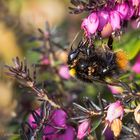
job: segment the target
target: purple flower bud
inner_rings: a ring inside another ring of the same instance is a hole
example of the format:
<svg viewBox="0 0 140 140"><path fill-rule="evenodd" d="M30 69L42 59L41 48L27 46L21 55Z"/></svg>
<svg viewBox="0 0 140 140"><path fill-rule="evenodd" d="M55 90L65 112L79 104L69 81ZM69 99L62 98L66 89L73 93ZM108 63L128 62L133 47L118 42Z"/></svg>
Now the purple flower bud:
<svg viewBox="0 0 140 140"><path fill-rule="evenodd" d="M127 14L128 14L129 8L128 4L125 2L124 3L118 4L116 6L116 11L119 12L120 16L122 20L126 18Z"/></svg>
<svg viewBox="0 0 140 140"><path fill-rule="evenodd" d="M132 69L135 73L140 74L140 55L139 55L136 60L135 64L133 65Z"/></svg>
<svg viewBox="0 0 140 140"><path fill-rule="evenodd" d="M95 13L91 13L88 17L84 19L82 23L81 28L84 29L85 32L87 36L91 36L90 35L95 33L97 29L99 24L99 20L97 14Z"/></svg>
<svg viewBox="0 0 140 140"><path fill-rule="evenodd" d="M110 122L108 123L112 123L113 120L121 117L122 118L123 117L124 109L120 101L116 101L116 102L110 104L108 109L107 112L106 120Z"/></svg>
<svg viewBox="0 0 140 140"><path fill-rule="evenodd" d="M114 31L117 29L120 29L121 28L120 23L120 16L118 12L116 11L110 11L110 20L109 18L110 22L110 23Z"/></svg>
<svg viewBox="0 0 140 140"><path fill-rule="evenodd" d="M108 86L112 93L113 94L118 94L122 92L123 90L121 87L117 86L109 86L111 85Z"/></svg>
<svg viewBox="0 0 140 140"><path fill-rule="evenodd" d="M106 140L114 140L114 136L112 131L110 127L107 127L104 133L105 139Z"/></svg>
<svg viewBox="0 0 140 140"><path fill-rule="evenodd" d="M60 67L59 70L59 75L64 79L68 80L70 77L68 66L64 65Z"/></svg>
<svg viewBox="0 0 140 140"><path fill-rule="evenodd" d="M98 14L99 19L99 23L98 30L101 31L102 31L102 30L104 27L108 22L109 17L109 13L106 11L99 11Z"/></svg>
<svg viewBox="0 0 140 140"><path fill-rule="evenodd" d="M66 127L66 122L67 116L66 112L65 112L61 109L57 109L52 112L52 116L50 117L52 117L52 121L54 124L56 126L64 128Z"/></svg>
<svg viewBox="0 0 140 140"><path fill-rule="evenodd" d="M82 139L89 133L90 129L90 120L86 120L82 122L78 127L78 132L77 137L78 139Z"/></svg>

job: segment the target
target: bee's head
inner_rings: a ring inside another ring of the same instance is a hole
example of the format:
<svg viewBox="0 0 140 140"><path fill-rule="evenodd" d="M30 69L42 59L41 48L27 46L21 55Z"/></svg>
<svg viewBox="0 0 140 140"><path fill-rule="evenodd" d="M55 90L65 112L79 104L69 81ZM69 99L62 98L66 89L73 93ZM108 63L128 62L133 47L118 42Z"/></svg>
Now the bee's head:
<svg viewBox="0 0 140 140"><path fill-rule="evenodd" d="M68 56L68 64L70 64L78 57L79 51L78 49L74 49L76 50L71 50Z"/></svg>

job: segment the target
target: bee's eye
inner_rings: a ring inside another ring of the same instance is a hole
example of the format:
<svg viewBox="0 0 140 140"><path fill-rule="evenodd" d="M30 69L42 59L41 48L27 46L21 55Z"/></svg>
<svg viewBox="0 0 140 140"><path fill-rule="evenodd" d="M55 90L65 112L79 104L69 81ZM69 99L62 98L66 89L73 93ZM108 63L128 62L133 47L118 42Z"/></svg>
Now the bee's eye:
<svg viewBox="0 0 140 140"><path fill-rule="evenodd" d="M79 53L79 52L80 51L77 50L73 51L69 54L68 59L69 61L73 61L77 56Z"/></svg>

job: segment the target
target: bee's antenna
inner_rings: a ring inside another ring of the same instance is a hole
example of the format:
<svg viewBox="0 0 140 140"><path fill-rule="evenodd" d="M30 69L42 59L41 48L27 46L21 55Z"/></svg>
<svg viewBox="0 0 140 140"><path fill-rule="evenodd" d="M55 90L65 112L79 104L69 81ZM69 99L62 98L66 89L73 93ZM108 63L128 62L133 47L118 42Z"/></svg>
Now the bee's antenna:
<svg viewBox="0 0 140 140"><path fill-rule="evenodd" d="M75 41L78 37L81 32L81 29L75 36L71 44L70 45L71 50L73 50L73 48L72 47Z"/></svg>

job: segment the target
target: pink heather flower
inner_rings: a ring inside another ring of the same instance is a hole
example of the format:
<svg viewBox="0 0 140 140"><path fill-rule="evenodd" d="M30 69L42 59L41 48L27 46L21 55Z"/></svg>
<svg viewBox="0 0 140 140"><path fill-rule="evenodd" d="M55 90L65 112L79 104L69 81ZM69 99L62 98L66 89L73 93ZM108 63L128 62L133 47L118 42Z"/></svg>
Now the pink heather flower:
<svg viewBox="0 0 140 140"><path fill-rule="evenodd" d="M66 122L67 116L66 112L65 112L61 109L57 109L52 112L52 116L50 117L52 117L52 121L54 124L56 126L64 128L66 127Z"/></svg>
<svg viewBox="0 0 140 140"><path fill-rule="evenodd" d="M54 110L50 116L50 120L51 120L50 124L49 124L46 126L45 127L43 131L44 135L43 136L43 140L48 140L46 139L53 140L74 140L76 135L75 133L76 133L74 128L73 127L66 124L67 115L66 112L65 112L61 109L57 109L55 110ZM63 131L62 129L63 127Z"/></svg>
<svg viewBox="0 0 140 140"><path fill-rule="evenodd" d="M40 63L43 65L49 65L50 63L49 59L47 58L49 57L43 56L42 56L40 60Z"/></svg>
<svg viewBox="0 0 140 140"><path fill-rule="evenodd" d="M108 37L112 34L113 30L111 24L108 22L104 27L102 31L101 32L101 36L104 38Z"/></svg>
<svg viewBox="0 0 140 140"><path fill-rule="evenodd" d="M51 140L74 140L75 138L76 133L75 129L71 126L67 126L64 130L61 130L63 131L59 133L58 131L59 130L51 126L46 126L44 130L44 133L43 140L48 140L46 139Z"/></svg>
<svg viewBox="0 0 140 140"><path fill-rule="evenodd" d="M135 13L135 9L130 3L129 5L129 9L126 17L124 18L128 20L131 19L131 18L134 14Z"/></svg>
<svg viewBox="0 0 140 140"><path fill-rule="evenodd" d="M44 132L43 140L74 140L75 138L76 133L75 129L71 126L67 126L64 130L61 131L63 132L57 132L59 131L59 127L58 129L51 126L46 126L44 129L43 134Z"/></svg>
<svg viewBox="0 0 140 140"><path fill-rule="evenodd" d="M116 11L119 12L120 16L120 17L122 20L126 18L129 11L129 7L127 3L125 2L123 3L117 4L116 7Z"/></svg>
<svg viewBox="0 0 140 140"><path fill-rule="evenodd" d="M140 55L139 55L136 60L135 64L133 65L132 69L135 73L140 74Z"/></svg>
<svg viewBox="0 0 140 140"><path fill-rule="evenodd" d="M64 79L68 80L70 77L68 66L64 65L60 67L58 72L61 78L62 77Z"/></svg>
<svg viewBox="0 0 140 140"><path fill-rule="evenodd" d="M104 27L108 22L109 17L109 13L106 11L99 11L98 13L99 23L98 30L101 31L102 31L102 30Z"/></svg>
<svg viewBox="0 0 140 140"><path fill-rule="evenodd" d="M98 27L99 23L98 15L95 13L91 13L88 17L84 19L81 25L81 28L84 29L85 32L87 36L91 36L90 35L95 33Z"/></svg>
<svg viewBox="0 0 140 140"><path fill-rule="evenodd" d="M113 94L118 94L122 92L122 88L117 86L109 86L111 85L108 86L112 93Z"/></svg>
<svg viewBox="0 0 140 140"><path fill-rule="evenodd" d="M109 21L114 31L117 29L120 29L121 28L120 23L120 16L118 12L116 11L110 11L110 16Z"/></svg>
<svg viewBox="0 0 140 140"><path fill-rule="evenodd" d="M55 140L57 138L57 134L54 133L58 130L52 126L47 125L44 129L43 132L44 135L43 136L42 140L47 140L47 139L51 140Z"/></svg>
<svg viewBox="0 0 140 140"><path fill-rule="evenodd" d="M140 28L140 21L136 20L132 20L131 22L131 26L133 29L137 29Z"/></svg>
<svg viewBox="0 0 140 140"><path fill-rule="evenodd" d="M140 4L139 7L139 11L138 16L140 16Z"/></svg>
<svg viewBox="0 0 140 140"><path fill-rule="evenodd" d="M36 125L35 120L32 114L31 113L28 117L28 122L33 129L35 129L37 127L37 123ZM40 113L40 109L37 109L36 112L39 116Z"/></svg>
<svg viewBox="0 0 140 140"><path fill-rule="evenodd" d="M60 134L58 134L57 140L75 140L76 133L75 129L71 126L67 126L67 127L64 131L64 133Z"/></svg>
<svg viewBox="0 0 140 140"><path fill-rule="evenodd" d="M82 122L78 127L78 132L77 137L78 139L82 139L89 133L90 129L90 120L86 120Z"/></svg>
<svg viewBox="0 0 140 140"><path fill-rule="evenodd" d="M110 122L108 123L112 123L113 120L118 118L122 118L123 117L124 109L120 101L116 101L116 102L110 104L108 109L107 112L106 120Z"/></svg>
<svg viewBox="0 0 140 140"><path fill-rule="evenodd" d="M137 7L138 5L139 7L140 0L131 0L129 1L133 4L132 5Z"/></svg>

